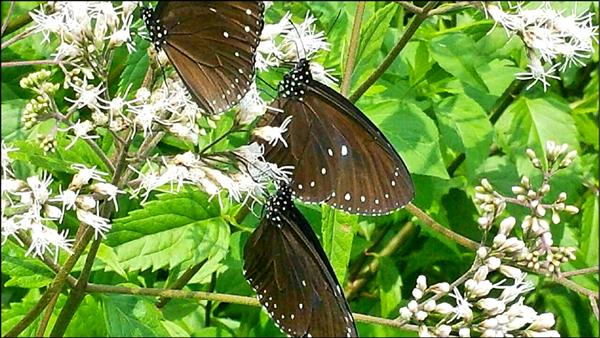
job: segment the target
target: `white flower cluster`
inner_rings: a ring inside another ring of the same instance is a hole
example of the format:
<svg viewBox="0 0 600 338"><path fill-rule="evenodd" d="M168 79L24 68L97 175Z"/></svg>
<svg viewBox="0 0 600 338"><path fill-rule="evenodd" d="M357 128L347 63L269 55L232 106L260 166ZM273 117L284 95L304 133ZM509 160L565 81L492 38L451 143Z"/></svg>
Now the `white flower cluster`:
<svg viewBox="0 0 600 338"><path fill-rule="evenodd" d="M49 41L51 34L56 34L60 39L61 43L55 55L57 60L80 61L95 53L104 53L106 47L113 48L125 44L131 53L135 47L130 31L133 19L133 12L137 6L137 1L123 1L121 5L115 7L112 2L104 1L82 1L78 2L66 1L57 1L44 8L31 12L31 16L36 25L36 30L43 33L45 40ZM93 67L101 66L98 64L89 64Z"/></svg>
<svg viewBox="0 0 600 338"><path fill-rule="evenodd" d="M548 337L559 336L558 332L552 329L555 323L553 314L549 313L538 314L533 308L523 304L524 295L534 288L532 283L526 280L526 274L519 269L501 263L499 259L490 255L491 251L483 246L478 252L476 266L461 285L454 286L450 291L451 286L444 282L428 286L424 275L419 276L415 287L412 292L413 298L408 304L400 309L400 318L404 321L419 325L419 337L447 337L452 336L469 337L473 334L478 336L487 337L541 336ZM498 277L503 278L493 284ZM513 282L508 282L507 277Z"/></svg>
<svg viewBox="0 0 600 338"><path fill-rule="evenodd" d="M62 249L70 253L73 239L69 239L67 230L59 231L55 229L56 225L62 223L65 212L73 209L80 222L93 228L95 232L95 237L103 236L112 227L108 219L99 216L98 204L99 200L112 200L117 208L116 195L123 192L110 183L106 183L102 177L107 174L75 163L72 168L77 171L66 191L59 188L59 193L55 195L50 187L53 182L52 176L45 172L40 175L34 175L22 180L15 178L10 168L11 162L8 153L17 149L6 147L2 141L2 219L1 232L4 244L11 235L22 245L25 245L17 235L21 233L28 233L31 239L31 245L25 254L42 257L46 251L52 252L56 261L58 257L58 250ZM54 247L53 251L49 250Z"/></svg>
<svg viewBox="0 0 600 338"><path fill-rule="evenodd" d="M161 168L153 168L149 167L147 173L138 172L140 178L138 187L134 193L141 194L145 201L151 191L166 185L170 185L170 192L179 191L184 184L190 184L198 186L212 196L219 195L221 190L226 190L230 199L237 202L246 203L250 198L254 201L262 202L261 198L266 194L267 185L271 182L287 181L290 174L289 168L279 167L263 160L264 147L256 143L240 147L228 153L221 153L217 155L209 155L199 156L189 152L177 155L168 159L163 158ZM222 171L221 164L226 163L235 168Z"/></svg>
<svg viewBox="0 0 600 338"><path fill-rule="evenodd" d="M272 24L266 24L261 35L261 41L257 49L256 66L257 70L264 71L271 67L277 67L284 63L292 63L304 58L310 59L321 51L329 51L330 47L329 43L325 39L324 32L316 30L315 22L316 18L309 12L307 12L304 21L296 26L291 20L291 15L288 11L278 23ZM310 61L310 67L313 78L325 84L330 85L338 81L322 65L314 61Z"/></svg>
<svg viewBox="0 0 600 338"><path fill-rule="evenodd" d="M531 148L526 151L534 167L540 170L544 178L538 189L534 188L526 175L522 177L519 185L511 187L515 197L506 197L496 191L487 179L483 179L480 186L475 187L475 200L484 214L478 219L479 226L486 231L490 229L495 220L499 218L508 203L520 205L530 210L530 215L525 216L521 223L522 235L522 240L516 237L508 237L516 222L515 217L508 217L500 222L500 230L498 234L493 240L494 248L505 249L502 256L512 260L516 264L523 266L540 273L560 274L560 265L575 258L575 248L553 246L552 234L550 230L550 222L557 224L561 221L560 213L576 214L580 210L576 207L565 203L567 196L565 192L559 193L557 198L551 203L545 203L544 199L548 194L551 188L549 180L556 172L565 168L571 164L577 154L575 150L568 152L568 144L557 145L554 141L548 141L546 145L546 156L547 168L543 167L541 161ZM545 219L551 213L550 221Z"/></svg>
<svg viewBox="0 0 600 338"><path fill-rule="evenodd" d="M597 42L596 35L598 27L593 25L592 20L593 14L586 11L578 15L574 13L566 15L553 9L549 2L542 3L539 8L526 10L517 5L517 13L507 13L491 2L485 2L486 13L497 23L503 26L508 34L516 34L521 38L528 49L529 65L529 72L517 73L517 79L534 81L526 88L529 89L537 82L541 82L545 91L549 85L547 78L559 78L554 74L558 66L563 71L572 65L579 66L585 65L582 59L588 58L594 53L593 40Z"/></svg>

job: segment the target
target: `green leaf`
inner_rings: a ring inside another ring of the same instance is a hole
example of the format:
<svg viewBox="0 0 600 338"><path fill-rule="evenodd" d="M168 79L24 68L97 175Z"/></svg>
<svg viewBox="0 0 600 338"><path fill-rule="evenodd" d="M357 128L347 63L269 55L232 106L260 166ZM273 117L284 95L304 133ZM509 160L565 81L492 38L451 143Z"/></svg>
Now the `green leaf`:
<svg viewBox="0 0 600 338"><path fill-rule="evenodd" d="M569 112L569 107L556 99L551 97L532 99L522 96L508 108L496 123L496 129L500 145L510 151L510 156L522 158L523 151L529 147L533 148L540 158L545 158L545 147L546 141L550 140L560 143L567 143L571 149L578 148L577 134L574 121Z"/></svg>
<svg viewBox="0 0 600 338"><path fill-rule="evenodd" d="M69 324L65 333L65 337L105 337L108 335L104 313L100 300L93 296L88 294L84 298L80 306L78 307L72 320Z"/></svg>
<svg viewBox="0 0 600 338"><path fill-rule="evenodd" d="M599 224L599 207L598 196L594 194L591 194L582 206L582 224L580 246L581 256L584 257L586 262L590 265L597 264L599 256L598 254Z"/></svg>
<svg viewBox="0 0 600 338"><path fill-rule="evenodd" d="M438 177L447 179L448 175L440 151L439 134L434 122L415 104L402 102L395 100L386 100L382 102L371 104L364 111L386 136L401 156L411 173Z"/></svg>
<svg viewBox="0 0 600 338"><path fill-rule="evenodd" d="M135 38L136 50L128 56L127 61L119 80L119 93L124 94L128 87L131 86L130 93L135 93L136 90L140 88L143 81L149 65L149 60L147 52L148 50L149 42L139 37Z"/></svg>
<svg viewBox="0 0 600 338"><path fill-rule="evenodd" d="M13 144L18 150L10 153L11 158L22 161L35 167L47 170L53 174L68 172L73 172L75 171L69 167L73 163L56 157L56 155L50 154L44 154L43 150L36 144L31 141L17 141Z"/></svg>
<svg viewBox="0 0 600 338"><path fill-rule="evenodd" d="M491 146L493 137L493 128L485 113L477 103L465 96L459 95L443 99L435 109L438 118L440 131L442 135L442 144L446 145L453 149L456 153L465 153L465 162L467 177L472 181L475 175L475 172L488 156L489 148Z"/></svg>
<svg viewBox="0 0 600 338"><path fill-rule="evenodd" d="M42 263L37 260L25 257L21 258L20 257L8 256L3 253L2 262L2 273L12 277L3 285L7 287L12 286L23 288L38 288L46 286L50 284L54 277L54 273Z"/></svg>
<svg viewBox="0 0 600 338"><path fill-rule="evenodd" d="M150 299L135 296L125 295L116 295L102 294L100 298L104 312L104 317L108 336L124 337L167 336L168 332L161 324L163 318L161 313Z"/></svg>
<svg viewBox="0 0 600 338"><path fill-rule="evenodd" d="M92 166L97 166L98 170L108 173L109 171L105 164L92 148L83 140L79 139L68 149L65 148L71 143L72 134L67 140L66 134L57 134L57 155L62 159L67 162L84 164L89 167ZM92 142L96 142L94 139Z"/></svg>
<svg viewBox="0 0 600 338"><path fill-rule="evenodd" d="M477 72L476 68L484 59L477 51L474 41L467 35L460 33L454 33L452 34L445 34L439 37L432 39L430 43L430 51L433 58L442 68L462 81L481 90L488 91L487 85Z"/></svg>
<svg viewBox="0 0 600 338"><path fill-rule="evenodd" d="M127 279L127 274L123 268L120 264L117 256L115 252L112 248L108 246L101 242L96 255L98 259L106 264L105 271L114 271L121 276Z"/></svg>
<svg viewBox="0 0 600 338"><path fill-rule="evenodd" d="M383 317L387 317L391 315L396 314L402 299L402 279L394 261L387 257L380 257L379 269L377 273L377 281L379 288L379 296L381 307L381 314Z"/></svg>
<svg viewBox="0 0 600 338"><path fill-rule="evenodd" d="M132 212L126 217L115 220L113 228L109 234L105 243L113 247L122 267L129 271L151 269L155 270L167 266L171 268L180 264L196 264L207 258L218 257L223 257L228 250L229 228L225 221L220 217L218 203L215 199L209 203L207 194L196 190L187 189L177 194L160 194L157 200L146 203L143 208Z"/></svg>
<svg viewBox="0 0 600 338"><path fill-rule="evenodd" d="M358 60L355 71L365 64L372 62L374 57L379 50L381 49L386 32L390 27L390 22L396 12L397 4L389 3L375 12L367 21L363 23L360 35L359 47L356 53L356 60Z"/></svg>
<svg viewBox="0 0 600 338"><path fill-rule="evenodd" d="M171 337L188 337L190 336L182 327L175 323L167 320L162 320L164 321L161 321L162 326L166 329Z"/></svg>
<svg viewBox="0 0 600 338"><path fill-rule="evenodd" d="M358 225L358 215L353 215L342 212L323 204L322 207L322 232L323 248L330 260L333 268L337 276L339 281L344 281L346 271L350 257L351 249L355 231Z"/></svg>
<svg viewBox="0 0 600 338"><path fill-rule="evenodd" d="M31 309L38 301L40 297L40 291L37 289L30 289L22 300L17 303L11 303L7 306L2 305L1 318L2 322L1 326L2 336L5 336L7 332L13 328ZM35 336L41 316L39 316L19 335L25 337L31 337Z"/></svg>
<svg viewBox="0 0 600 338"><path fill-rule="evenodd" d="M1 108L2 112L1 117L2 126L1 124L1 132L3 140L10 141L15 138L19 136L19 132L21 121L21 114L24 107L27 101L22 99L18 99L6 100L2 100Z"/></svg>

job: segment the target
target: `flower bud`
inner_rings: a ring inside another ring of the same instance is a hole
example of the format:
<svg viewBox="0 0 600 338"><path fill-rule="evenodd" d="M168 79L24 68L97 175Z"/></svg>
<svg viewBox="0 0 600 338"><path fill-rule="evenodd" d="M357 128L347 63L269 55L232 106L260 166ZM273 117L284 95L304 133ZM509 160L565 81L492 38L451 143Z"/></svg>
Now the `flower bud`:
<svg viewBox="0 0 600 338"><path fill-rule="evenodd" d="M407 305L407 307L411 312L416 313L418 310L418 304L415 300L411 300Z"/></svg>
<svg viewBox="0 0 600 338"><path fill-rule="evenodd" d="M499 269L500 273L501 273L507 277L512 279L516 279L520 278L523 274L523 272L519 269L518 268L502 264Z"/></svg>
<svg viewBox="0 0 600 338"><path fill-rule="evenodd" d="M79 208L87 211L92 209L96 207L96 200L90 195L78 195L76 199L76 203Z"/></svg>
<svg viewBox="0 0 600 338"><path fill-rule="evenodd" d="M486 178L485 178L481 180L481 186L485 187L483 188L490 192L493 192L494 190L492 186Z"/></svg>
<svg viewBox="0 0 600 338"><path fill-rule="evenodd" d="M423 291L417 288L414 288L412 291L412 296L417 300L421 299L423 296Z"/></svg>
<svg viewBox="0 0 600 338"><path fill-rule="evenodd" d="M486 264L489 269L489 270L493 271L497 269L498 269L501 264L501 260L499 258L495 257L490 257L486 260Z"/></svg>
<svg viewBox="0 0 600 338"><path fill-rule="evenodd" d="M476 287L478 282L473 279L468 279L465 283L465 289L468 291L473 291Z"/></svg>
<svg viewBox="0 0 600 338"><path fill-rule="evenodd" d="M482 296L487 296L492 289L493 288L493 284L489 281L488 280L484 280L484 281L479 282L473 291L472 294L475 298L484 297Z"/></svg>
<svg viewBox="0 0 600 338"><path fill-rule="evenodd" d="M522 186L527 189L529 189L530 185L530 181L528 177L526 176L522 176L521 181L521 186Z"/></svg>
<svg viewBox="0 0 600 338"><path fill-rule="evenodd" d="M423 291L427 289L426 276L422 275L419 275L416 281L416 287L422 291Z"/></svg>
<svg viewBox="0 0 600 338"><path fill-rule="evenodd" d="M434 337L434 336L429 330L426 325L421 325L420 327L419 325L418 333L419 337Z"/></svg>
<svg viewBox="0 0 600 338"><path fill-rule="evenodd" d="M477 251L477 256L481 259L485 258L487 255L489 251L490 250L486 247L480 247Z"/></svg>
<svg viewBox="0 0 600 338"><path fill-rule="evenodd" d="M480 324L480 325L485 328L494 328L498 326L498 322L496 318L489 318L485 320Z"/></svg>
<svg viewBox="0 0 600 338"><path fill-rule="evenodd" d="M536 158L537 158L537 156L534 150L530 148L527 148L526 151L527 156L532 160Z"/></svg>
<svg viewBox="0 0 600 338"><path fill-rule="evenodd" d="M470 337L470 329L468 327L464 327L459 330L459 337Z"/></svg>
<svg viewBox="0 0 600 338"><path fill-rule="evenodd" d="M436 308L436 304L435 300L429 300L423 305L423 309L428 312L431 312L435 310Z"/></svg>
<svg viewBox="0 0 600 338"><path fill-rule="evenodd" d="M407 321L411 319L412 315L412 312L406 307L401 307L399 311L400 315L401 318Z"/></svg>
<svg viewBox="0 0 600 338"><path fill-rule="evenodd" d="M477 304L482 310L486 312L490 315L495 315L504 312L505 308L505 304L501 301L498 300L494 298L483 298L485 299L480 299L477 303Z"/></svg>
<svg viewBox="0 0 600 338"><path fill-rule="evenodd" d="M47 204L44 205L44 210L46 217L50 218L51 219L60 219L62 216L62 210L59 208L55 206Z"/></svg>
<svg viewBox="0 0 600 338"><path fill-rule="evenodd" d="M415 319L419 320L417 321L422 321L426 319L428 315L428 313L424 311L418 311L415 315Z"/></svg>
<svg viewBox="0 0 600 338"><path fill-rule="evenodd" d="M510 216L501 221L500 225L500 229L499 233L505 235L505 236L509 234L512 230L516 223L516 219L514 217Z"/></svg>
<svg viewBox="0 0 600 338"><path fill-rule="evenodd" d="M553 314L551 313L543 313L539 315L536 318L533 322L528 328L528 329L536 331L543 331L547 330L551 328L555 325L555 319Z"/></svg>
<svg viewBox="0 0 600 338"><path fill-rule="evenodd" d="M575 206L571 205L567 205L564 210L566 210L564 211L571 214L575 214L579 213L579 209Z"/></svg>
<svg viewBox="0 0 600 338"><path fill-rule="evenodd" d="M436 336L441 337L449 337L452 330L451 326L444 324L443 324L439 326L436 331Z"/></svg>
<svg viewBox="0 0 600 338"><path fill-rule="evenodd" d="M480 266L475 273L473 279L479 282L485 280L487 277L489 270L487 266L483 265L484 266Z"/></svg>
<svg viewBox="0 0 600 338"><path fill-rule="evenodd" d="M449 284L446 282L442 282L432 285L429 289L429 290L437 294L440 293L448 293L449 291Z"/></svg>
<svg viewBox="0 0 600 338"><path fill-rule="evenodd" d="M560 216L558 212L554 209L552 209L552 215L551 219L554 225L555 224L559 224L560 222Z"/></svg>
<svg viewBox="0 0 600 338"><path fill-rule="evenodd" d="M439 313L443 315L449 314L453 312L454 312L454 307L448 303L444 302L436 305L435 312Z"/></svg>

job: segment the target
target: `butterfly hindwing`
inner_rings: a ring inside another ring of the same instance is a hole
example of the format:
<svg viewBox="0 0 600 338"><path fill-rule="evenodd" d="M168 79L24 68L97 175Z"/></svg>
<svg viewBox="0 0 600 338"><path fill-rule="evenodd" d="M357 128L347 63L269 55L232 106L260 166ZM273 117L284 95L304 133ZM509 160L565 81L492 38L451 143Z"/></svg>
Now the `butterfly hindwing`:
<svg viewBox="0 0 600 338"><path fill-rule="evenodd" d="M293 336L312 336L316 337L353 336L357 335L352 315L333 270L315 234L306 220L293 204L290 187L279 190L278 195L267 204L267 213L246 244L244 251L244 268L246 277L255 290L260 301L276 324L283 332Z"/></svg>

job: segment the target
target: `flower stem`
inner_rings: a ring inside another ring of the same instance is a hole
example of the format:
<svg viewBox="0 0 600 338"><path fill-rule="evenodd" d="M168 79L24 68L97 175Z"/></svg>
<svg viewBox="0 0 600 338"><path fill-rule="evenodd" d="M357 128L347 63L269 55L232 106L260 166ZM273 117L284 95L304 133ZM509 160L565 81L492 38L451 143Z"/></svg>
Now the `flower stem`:
<svg viewBox="0 0 600 338"><path fill-rule="evenodd" d="M36 337L43 337L54 308L57 300L60 294L61 293L56 293L52 298L46 309L46 310L36 333Z"/></svg>
<svg viewBox="0 0 600 338"><path fill-rule="evenodd" d="M405 47L420 25L428 16L429 11L433 9L438 2L439 1L429 1L423 8L421 13L417 14L398 42L388 54L383 61L373 73L349 96L349 100L353 102L357 101L385 72L388 69L404 47Z"/></svg>
<svg viewBox="0 0 600 338"><path fill-rule="evenodd" d="M6 15L6 17L5 21L2 25L0 33L0 36L4 36L5 31L8 26L8 24L13 13L14 8L15 4L15 1L11 1L10 4L10 6Z"/></svg>
<svg viewBox="0 0 600 338"><path fill-rule="evenodd" d="M577 270L562 272L561 277L567 278L570 277L574 276L587 274L598 273L599 269L598 265L593 267L585 268Z"/></svg>
<svg viewBox="0 0 600 338"><path fill-rule="evenodd" d="M348 51L346 59L346 64L344 68L344 74L342 79L341 88L341 94L346 97L349 93L352 75L356 59L356 57L359 45L359 41L362 19L365 7L365 2L360 0L357 4L353 25L352 33L349 44Z"/></svg>

